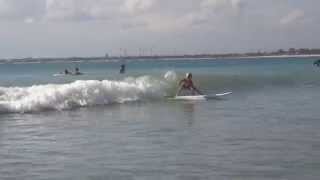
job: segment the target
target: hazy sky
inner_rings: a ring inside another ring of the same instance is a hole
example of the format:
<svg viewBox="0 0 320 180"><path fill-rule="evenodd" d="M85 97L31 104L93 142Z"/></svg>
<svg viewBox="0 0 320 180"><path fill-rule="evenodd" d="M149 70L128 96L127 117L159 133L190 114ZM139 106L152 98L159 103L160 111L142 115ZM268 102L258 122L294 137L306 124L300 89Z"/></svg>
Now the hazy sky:
<svg viewBox="0 0 320 180"><path fill-rule="evenodd" d="M217 53L274 50L281 48L320 48L320 0L314 0L0 0L0 58L35 57L101 56L107 53L114 55L124 54L126 49L127 55L150 54Z"/></svg>

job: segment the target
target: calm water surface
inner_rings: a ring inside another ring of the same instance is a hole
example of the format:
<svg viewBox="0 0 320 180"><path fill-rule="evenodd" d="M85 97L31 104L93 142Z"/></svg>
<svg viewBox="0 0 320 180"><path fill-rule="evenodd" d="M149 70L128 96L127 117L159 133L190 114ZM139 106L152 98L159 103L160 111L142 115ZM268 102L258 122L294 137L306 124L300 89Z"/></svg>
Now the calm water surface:
<svg viewBox="0 0 320 180"><path fill-rule="evenodd" d="M313 59L298 59L276 60L213 61L133 62L127 64L128 71L125 76L117 75L118 63L110 64L89 63L78 64L87 75L80 77L57 77L52 75L62 69L65 64L43 64L1 65L0 69L11 68L11 71L2 72L0 94L0 163L0 179L25 179L29 180L56 179L156 179L174 180L217 179L260 179L264 180L275 179L319 179L320 175L320 107L320 71L311 65ZM176 86L164 83L163 75L170 71L169 76L182 77L184 72L194 72L195 82L207 93L213 93L233 90L233 94L222 99L196 102L171 101L156 95L170 95ZM125 85L121 84L109 90L107 84L86 83L90 80L105 80L130 83ZM65 108L60 102L72 104ZM135 83L131 84L127 77L133 78ZM74 99L69 97L81 99L82 104ZM32 85L35 91L28 91ZM25 102L32 104L27 108ZM84 80L75 84L75 80ZM141 81L142 76L148 76ZM53 83L56 86L46 86ZM163 88L158 88L159 83ZM101 99L105 98L101 105Z"/></svg>

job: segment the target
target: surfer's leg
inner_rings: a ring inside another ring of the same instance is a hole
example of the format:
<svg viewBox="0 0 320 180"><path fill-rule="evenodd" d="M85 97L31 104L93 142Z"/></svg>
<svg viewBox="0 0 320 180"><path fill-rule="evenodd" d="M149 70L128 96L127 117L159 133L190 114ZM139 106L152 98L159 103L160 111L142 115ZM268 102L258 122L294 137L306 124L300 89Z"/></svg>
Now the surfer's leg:
<svg viewBox="0 0 320 180"><path fill-rule="evenodd" d="M196 95L195 89L191 87L187 90L191 91L192 96L193 95Z"/></svg>
<svg viewBox="0 0 320 180"><path fill-rule="evenodd" d="M177 91L176 96L179 96L182 90L182 87L180 86Z"/></svg>

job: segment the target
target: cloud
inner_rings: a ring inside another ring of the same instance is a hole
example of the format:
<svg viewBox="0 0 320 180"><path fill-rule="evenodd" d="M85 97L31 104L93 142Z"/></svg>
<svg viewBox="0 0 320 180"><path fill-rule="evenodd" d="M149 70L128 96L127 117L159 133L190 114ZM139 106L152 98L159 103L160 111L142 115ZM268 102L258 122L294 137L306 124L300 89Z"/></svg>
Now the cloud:
<svg viewBox="0 0 320 180"><path fill-rule="evenodd" d="M197 25L206 23L220 14L237 14L244 6L243 0L184 0L184 2L167 0L82 0L0 0L0 19L12 20L13 19L28 23L33 22L42 21L46 22L57 21L75 22L80 21L107 21L114 22L117 24L124 24L131 25L125 27L141 27L141 23L145 27L152 27L148 29L156 30L157 28L162 29L172 29L172 30L190 25ZM134 25L137 21L138 26Z"/></svg>
<svg viewBox="0 0 320 180"><path fill-rule="evenodd" d="M122 8L123 8L124 11L130 13L139 13L144 12L148 10L154 5L156 1L154 0L125 0L125 1Z"/></svg>
<svg viewBox="0 0 320 180"><path fill-rule="evenodd" d="M25 21L25 19L32 18L36 21L82 21L103 20L107 20L113 17L119 16L120 11L120 7L123 3L124 0L0 0L0 20L12 20Z"/></svg>
<svg viewBox="0 0 320 180"><path fill-rule="evenodd" d="M34 19L29 17L30 18L27 18L23 21L28 24L34 23L35 20Z"/></svg>
<svg viewBox="0 0 320 180"><path fill-rule="evenodd" d="M157 0L62 0L46 0L46 7L45 20L50 21L84 21L107 20L112 19L116 21L125 16L128 20L134 17L129 17L125 15L128 14L133 15L143 13L152 8L156 1Z"/></svg>
<svg viewBox="0 0 320 180"><path fill-rule="evenodd" d="M282 25L286 25L296 23L303 20L305 16L305 15L304 11L297 9L292 11L281 19L280 22Z"/></svg>
<svg viewBox="0 0 320 180"><path fill-rule="evenodd" d="M36 18L41 17L44 13L45 1L41 0L34 0L30 1L24 0L0 0L0 19L11 20L23 20L27 17L32 17Z"/></svg>
<svg viewBox="0 0 320 180"><path fill-rule="evenodd" d="M201 3L201 7L207 9L211 9L215 11L220 11L228 9L237 10L239 10L245 5L243 1L239 0L203 0Z"/></svg>
<svg viewBox="0 0 320 180"><path fill-rule="evenodd" d="M81 12L74 7L75 4L73 0L66 0L62 1L54 0L47 0L46 3L46 16L45 14L46 19L53 20L55 20L71 19L75 18L81 14Z"/></svg>
<svg viewBox="0 0 320 180"><path fill-rule="evenodd" d="M193 11L182 14L176 21L179 25L174 27L181 29L191 28L201 26L214 26L218 24L220 26L229 22L231 23L234 22L234 19L238 19L240 15L246 4L243 0L203 0L199 2L199 8L194 8Z"/></svg>
<svg viewBox="0 0 320 180"><path fill-rule="evenodd" d="M95 20L108 19L110 15L109 13L112 12L113 5L114 0L73 0L46 0L46 6L44 19L49 21L53 20L66 21L86 21Z"/></svg>

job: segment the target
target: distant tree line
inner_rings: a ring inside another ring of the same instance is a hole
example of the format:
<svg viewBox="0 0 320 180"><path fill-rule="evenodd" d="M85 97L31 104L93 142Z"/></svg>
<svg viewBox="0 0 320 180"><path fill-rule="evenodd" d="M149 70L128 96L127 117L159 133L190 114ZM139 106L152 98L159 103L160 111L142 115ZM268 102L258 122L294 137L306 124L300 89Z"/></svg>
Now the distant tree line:
<svg viewBox="0 0 320 180"><path fill-rule="evenodd" d="M230 58L245 57L266 56L270 56L293 55L320 55L320 49L298 48L300 49L292 48L286 49L288 50L281 49L271 52L262 52L262 51L243 53L223 53L215 54L211 53L203 54L193 54L171 55L163 55L133 56L128 55L124 56L110 56L108 53L103 56L99 57L77 57L55 58L34 58L30 57L26 58L10 59L0 59L0 63L21 62L39 62L68 61L72 62L81 61L102 61L106 60L106 61L114 59L149 59L172 58Z"/></svg>
<svg viewBox="0 0 320 180"><path fill-rule="evenodd" d="M246 56L264 56L281 55L313 55L315 54L320 55L320 49L314 49L302 48L298 49L294 48L289 48L288 50L280 49L276 51L272 52L260 52L260 51L253 53L245 53Z"/></svg>

